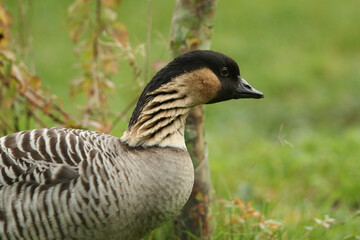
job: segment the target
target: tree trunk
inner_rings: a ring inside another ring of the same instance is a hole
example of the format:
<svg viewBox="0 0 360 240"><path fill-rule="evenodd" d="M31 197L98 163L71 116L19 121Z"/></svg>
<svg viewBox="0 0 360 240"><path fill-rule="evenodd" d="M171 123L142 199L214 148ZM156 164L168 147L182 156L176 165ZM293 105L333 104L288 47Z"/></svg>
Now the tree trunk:
<svg viewBox="0 0 360 240"><path fill-rule="evenodd" d="M194 239L195 238L208 239L211 233L210 218L209 214L210 210L210 194L211 186L208 161L204 139L203 118L204 106L198 106L191 111L188 117L185 132L186 144L194 165L195 171L195 181L192 193L181 214L174 220L175 232L176 236L180 239ZM171 30L171 46L172 58L189 51L199 49L209 49L213 26L216 0L177 0L174 12Z"/></svg>

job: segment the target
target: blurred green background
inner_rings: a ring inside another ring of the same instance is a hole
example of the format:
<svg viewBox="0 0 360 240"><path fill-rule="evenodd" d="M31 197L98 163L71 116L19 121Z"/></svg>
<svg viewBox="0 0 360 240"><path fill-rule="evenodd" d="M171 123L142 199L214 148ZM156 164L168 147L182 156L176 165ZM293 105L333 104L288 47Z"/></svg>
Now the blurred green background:
<svg viewBox="0 0 360 240"><path fill-rule="evenodd" d="M360 239L360 101L359 97L360 83L360 2L356 0L339 1L335 0L270 1L266 0L225 0L218 2L212 45L212 49L231 56L239 63L242 75L252 86L264 92L266 99L232 101L206 106L206 136L209 152L212 179L216 196L228 199L237 196L246 201L250 201L268 217L283 222L282 239ZM79 61L74 54L74 45L69 38L66 22L67 8L73 1L69 0L54 1L32 0L30 31L32 35L33 50L31 54L34 61L36 71L49 89L64 100L64 108L69 111L77 112L69 96L69 82L79 74L73 65ZM152 1L152 31L150 56L151 62L168 59L169 33L174 1ZM148 10L147 1L137 1L123 0L119 10L119 20L129 28L130 42L134 46L145 42ZM139 93L138 88L132 86L132 71L124 61L114 81L118 88L109 94L112 109L120 111ZM330 230L315 223L312 218L324 219L325 214L337 220ZM14 36L17 28L17 13L16 1L5 1L14 19ZM127 123L122 121L112 134L120 137ZM140 58L137 63L143 68L145 60ZM315 226L313 230L307 230L305 226ZM150 76L155 72L150 69Z"/></svg>

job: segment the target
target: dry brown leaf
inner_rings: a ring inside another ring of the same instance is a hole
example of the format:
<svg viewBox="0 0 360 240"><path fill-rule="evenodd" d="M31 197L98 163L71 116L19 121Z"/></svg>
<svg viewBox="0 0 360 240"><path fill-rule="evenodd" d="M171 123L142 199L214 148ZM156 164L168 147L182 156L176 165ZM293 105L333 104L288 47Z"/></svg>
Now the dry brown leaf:
<svg viewBox="0 0 360 240"><path fill-rule="evenodd" d="M101 0L102 4L107 7L110 8L115 8L119 7L119 6L121 2L121 0Z"/></svg>
<svg viewBox="0 0 360 240"><path fill-rule="evenodd" d="M115 42L120 43L122 46L127 47L129 43L129 38L128 31L127 27L123 24L119 22L113 23L109 30L110 35L114 38Z"/></svg>
<svg viewBox="0 0 360 240"><path fill-rule="evenodd" d="M41 80L39 76L38 76L35 75L31 77L30 82L30 86L35 90L37 90L41 88L42 84Z"/></svg>

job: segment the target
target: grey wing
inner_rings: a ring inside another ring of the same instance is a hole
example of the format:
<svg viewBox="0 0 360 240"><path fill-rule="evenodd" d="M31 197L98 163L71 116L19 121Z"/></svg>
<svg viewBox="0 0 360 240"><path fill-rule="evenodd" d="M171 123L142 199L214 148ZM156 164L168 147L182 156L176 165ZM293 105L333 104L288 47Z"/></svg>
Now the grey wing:
<svg viewBox="0 0 360 240"><path fill-rule="evenodd" d="M117 139L108 135L94 132L75 129L63 129L54 128L50 129L40 129L21 132L13 134L0 138L0 239L32 239L34 235L36 239L64 239L67 235L75 238L91 239L91 234L99 227L104 228L105 221L109 213L98 207L101 202L107 206L110 202L114 202L116 198L108 198L109 193L114 193L113 186L104 183L109 177L106 167L110 164L109 156L113 155L114 144L109 144ZM90 237L85 237L88 233Z"/></svg>
<svg viewBox="0 0 360 240"><path fill-rule="evenodd" d="M84 160L94 155L95 148L80 136L82 132L87 133L83 136L90 136L96 132L71 129L52 128L50 129L38 129L20 132L16 133L0 138L0 186L9 185L18 182L41 183L49 183L68 182L79 176L78 166Z"/></svg>

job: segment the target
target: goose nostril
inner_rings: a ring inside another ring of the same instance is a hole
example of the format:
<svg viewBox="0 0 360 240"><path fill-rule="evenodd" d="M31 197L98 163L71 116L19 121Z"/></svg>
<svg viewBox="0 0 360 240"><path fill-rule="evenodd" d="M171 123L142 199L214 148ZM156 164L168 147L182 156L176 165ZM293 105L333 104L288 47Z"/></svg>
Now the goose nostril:
<svg viewBox="0 0 360 240"><path fill-rule="evenodd" d="M244 87L249 90L252 90L252 87L250 85L244 84Z"/></svg>

